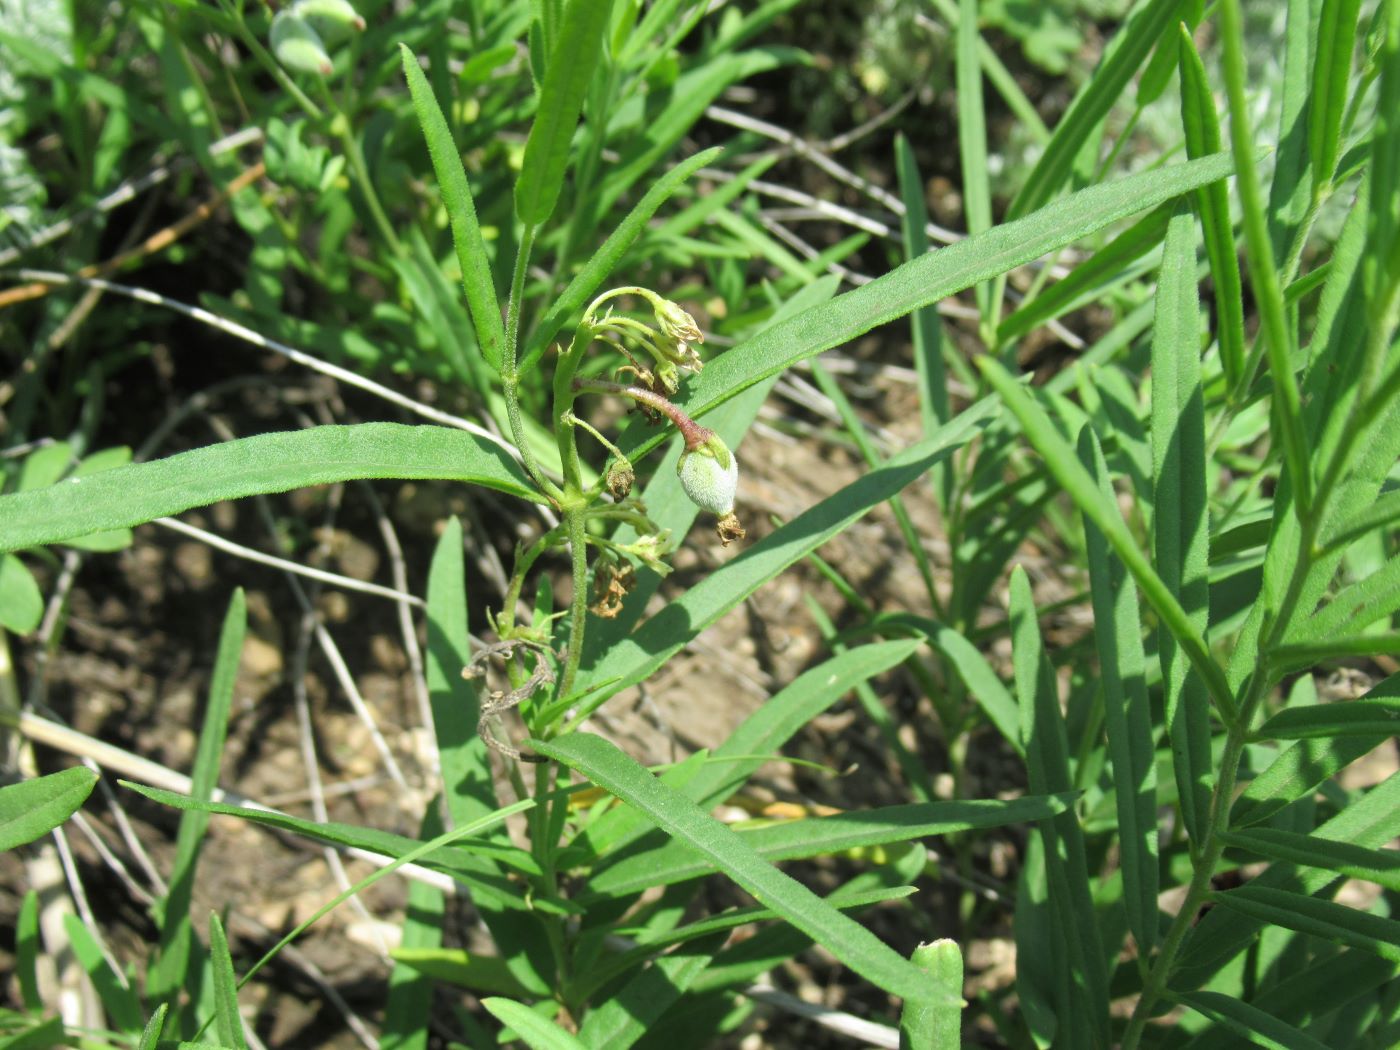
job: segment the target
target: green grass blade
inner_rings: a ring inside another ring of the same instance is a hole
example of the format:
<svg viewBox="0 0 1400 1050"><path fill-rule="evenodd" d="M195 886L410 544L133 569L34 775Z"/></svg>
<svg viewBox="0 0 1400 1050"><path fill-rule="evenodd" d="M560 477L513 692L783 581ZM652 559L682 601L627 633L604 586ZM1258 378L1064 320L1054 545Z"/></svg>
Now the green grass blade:
<svg viewBox="0 0 1400 1050"><path fill-rule="evenodd" d="M134 1036L144 1029L144 1021L139 996L111 966L94 935L75 913L63 913L63 923L77 961L89 978L108 1017L109 1022L120 1031Z"/></svg>
<svg viewBox="0 0 1400 1050"><path fill-rule="evenodd" d="M479 709L477 693L460 674L469 661L467 594L461 524L455 516L448 518L433 554L427 585L427 640L425 669L448 812L455 824L473 820L498 808L486 746L476 732Z"/></svg>
<svg viewBox="0 0 1400 1050"><path fill-rule="evenodd" d="M1318 937L1329 943L1344 944L1367 951L1394 962L1400 962L1400 921L1365 912L1331 901L1300 893L1249 884L1237 889L1210 894L1212 900L1259 921Z"/></svg>
<svg viewBox="0 0 1400 1050"><path fill-rule="evenodd" d="M1299 510L1305 514L1311 506L1312 482L1307 438L1302 426L1300 394L1292 362L1292 340L1268 228L1258 173L1252 161L1256 151L1245 92L1246 72L1240 0L1221 0L1219 17L1226 88L1229 101L1231 146L1236 162L1237 191L1241 202L1251 285L1260 316L1260 337L1263 341L1274 391L1273 404L1287 469Z"/></svg>
<svg viewBox="0 0 1400 1050"><path fill-rule="evenodd" d="M1196 191L1196 204L1215 287L1215 299L1218 316L1217 338L1223 369L1229 386L1238 383L1245 367L1245 338L1241 278L1227 187L1221 183L1213 183ZM1222 148L1219 121L1205 68L1196 50L1190 33L1182 26L1178 52L1181 82L1181 108L1188 156L1193 158L1214 154Z"/></svg>
<svg viewBox="0 0 1400 1050"><path fill-rule="evenodd" d="M246 1050L242 1018L239 1011L237 998L238 982L234 971L226 934L217 913L211 912L209 924L210 951L215 993L215 1009L214 1026L220 1045L238 1050Z"/></svg>
<svg viewBox="0 0 1400 1050"><path fill-rule="evenodd" d="M513 1000L497 997L482 999L482 1005L504 1024L508 1026L520 1040L533 1050L590 1050L590 1046L531 1009Z"/></svg>
<svg viewBox="0 0 1400 1050"><path fill-rule="evenodd" d="M538 108L527 139L521 171L516 183L514 197L517 216L527 226L539 227L551 217L559 197L580 112L601 55L604 30L609 21L612 7L610 0L569 0L541 87Z"/></svg>
<svg viewBox="0 0 1400 1050"><path fill-rule="evenodd" d="M822 351L843 344L868 331L1069 244L1112 223L1227 176L1233 170L1228 155L1220 155L1136 175L1085 189L1043 210L904 263L889 274L768 329L728 351L690 382L681 406L693 417L699 416L752 385ZM628 455L641 454L663 441L639 421L628 427L619 443Z"/></svg>
<svg viewBox="0 0 1400 1050"><path fill-rule="evenodd" d="M160 926L159 955L148 976L148 994L159 1001L173 997L187 980L194 936L191 911L199 855L209 823L209 813L198 810L187 810L181 815L168 892L159 906ZM217 787L247 623L245 595L241 588L235 590L223 621L191 777L191 798L208 801Z"/></svg>
<svg viewBox="0 0 1400 1050"><path fill-rule="evenodd" d="M1035 106L1025 94L1014 76L985 39L980 39L978 46L979 59L982 64L983 72L1032 140L1039 144L1047 143L1051 136ZM956 30L959 26L961 18L957 0L933 0L933 5L946 22Z"/></svg>
<svg viewBox="0 0 1400 1050"><path fill-rule="evenodd" d="M1234 698L1227 682L1190 617L1136 545L1115 504L1104 499L1090 475L1036 400L999 363L983 357L978 362L994 388L1022 424L1028 440L1042 455L1053 474L1083 514L1102 532L1134 578L1144 597L1174 636L1206 683L1211 697L1227 720L1235 718Z"/></svg>
<svg viewBox="0 0 1400 1050"><path fill-rule="evenodd" d="M1106 729L1113 776L1127 919L1140 953L1145 957L1156 944L1158 931L1158 832L1153 726L1146 684L1146 668L1137 592L1118 559L1112 557L1101 531L1085 520L1085 538L1097 648L1104 699ZM1079 454L1106 500L1112 500L1114 491L1094 432L1086 426L1080 433Z"/></svg>
<svg viewBox="0 0 1400 1050"><path fill-rule="evenodd" d="M1352 878L1373 882L1392 891L1400 892L1400 851L1367 848L1274 828L1262 828L1251 831L1228 832L1223 836L1228 845L1273 859L1306 866L1324 868Z"/></svg>
<svg viewBox="0 0 1400 1050"><path fill-rule="evenodd" d="M910 314L915 364L919 379L918 388L924 436L928 436L951 418L946 371L943 359L943 328L935 307L916 307ZM926 230L928 220L924 183L908 140L902 134L896 137L895 148L896 166L901 198L905 206L901 229L906 260L913 260L926 254L930 248ZM940 467L933 472L933 488L945 509L952 498L952 478L948 471Z"/></svg>
<svg viewBox="0 0 1400 1050"><path fill-rule="evenodd" d="M60 825L82 806L97 782L98 775L86 766L75 766L60 772L25 780L0 788L0 850L8 850L38 839Z"/></svg>
<svg viewBox="0 0 1400 1050"><path fill-rule="evenodd" d="M340 481L383 478L458 480L473 483L527 499L540 500L522 469L502 448L460 431L442 427L373 423L345 426L319 426L297 431L261 435L209 446L151 462L116 468L93 476L37 490L0 496L0 550L12 550L133 525L221 501Z"/></svg>
<svg viewBox="0 0 1400 1050"><path fill-rule="evenodd" d="M987 163L987 136L979 52L981 40L978 23L978 0L960 0L959 20L956 32L956 74L959 150L962 173L962 194L969 236L981 233L992 227L990 182ZM981 283L974 289L984 333L995 331L996 319L992 313L992 289L989 284Z"/></svg>
<svg viewBox="0 0 1400 1050"><path fill-rule="evenodd" d="M529 346L521 365L522 370L530 368L540 357L548 345L576 312L582 309L603 284L642 232L654 214L697 169L712 162L723 152L720 146L696 154L677 165L656 181L557 298L531 336Z"/></svg>
<svg viewBox="0 0 1400 1050"><path fill-rule="evenodd" d="M1286 1023L1245 1002L1231 996L1215 992L1201 991L1174 997L1181 1003L1214 1020L1220 1021L1238 1036L1257 1046L1267 1047L1273 1050L1327 1050L1326 1045Z"/></svg>
<svg viewBox="0 0 1400 1050"><path fill-rule="evenodd" d="M961 1046L961 1013L966 1004L961 1001L964 973L963 957L956 942L949 939L940 939L931 943L918 945L912 955L912 963L928 974L931 986L941 993L937 999L944 1000L949 996L957 998L957 1003L942 1001L925 1005L917 1001L906 1001L900 1019L901 1046L913 1050L958 1050Z"/></svg>
<svg viewBox="0 0 1400 1050"><path fill-rule="evenodd" d="M1072 993L1076 1005L1068 1016L1060 1015L1058 1024L1067 1036L1067 1045L1108 1046L1108 982L1094 912L1083 835L1073 808L1039 823L1039 832L1044 842L1050 902L1064 937ZM1014 666L1022 735L1031 792L1048 795L1072 790L1067 740L1054 672L1043 647L1030 588L1024 569L1018 566L1011 571L1010 608Z"/></svg>
<svg viewBox="0 0 1400 1050"><path fill-rule="evenodd" d="M1319 18L1307 123L1309 155L1313 174L1313 196L1319 197L1329 191L1340 153L1342 120L1347 102L1360 0L1323 0Z"/></svg>
<svg viewBox="0 0 1400 1050"><path fill-rule="evenodd" d="M720 570L710 574L628 636L617 641L589 672L583 688L590 683L607 683L608 693L580 706L580 713L589 711L622 688L644 679L696 635L768 580L849 526L872 508L924 475L931 465L947 457L976 433L991 405L967 410L933 436L889 460L885 466L854 482L748 548ZM729 360L732 351L715 364Z"/></svg>
<svg viewBox="0 0 1400 1050"><path fill-rule="evenodd" d="M487 993L528 999L532 993L517 981L503 959L497 956L469 953L462 949L428 948L397 948L390 953L396 961L432 979L470 989L478 993Z"/></svg>
<svg viewBox="0 0 1400 1050"><path fill-rule="evenodd" d="M505 341L504 324L490 267L490 261L477 217L474 202L460 155L441 109L413 53L401 43L401 58L417 118L423 131L450 223L466 296L482 353L492 368L500 372Z"/></svg>
<svg viewBox="0 0 1400 1050"><path fill-rule="evenodd" d="M1012 800L976 800L906 804L811 819L784 822L732 832L745 843L745 847L767 862L790 860L909 841L931 836L1053 818L1067 811L1074 797L1073 793L1049 796L1027 796ZM586 897L623 895L655 885L665 885L701 876L714 869L679 839L652 848L632 852L590 876Z"/></svg>
<svg viewBox="0 0 1400 1050"><path fill-rule="evenodd" d="M1153 538L1156 570L1185 613L1193 633L1208 645L1208 530L1206 480L1207 456L1200 360L1199 307L1195 277L1195 226L1189 211L1179 206L1169 223L1158 285L1151 361L1152 375ZM1194 841L1202 841L1208 822L1213 768L1211 760L1209 698L1199 676L1193 673L1169 626L1157 634L1164 687L1165 712L1184 824Z"/></svg>
<svg viewBox="0 0 1400 1050"><path fill-rule="evenodd" d="M707 815L688 798L664 787L647 771L613 745L594 735L576 733L548 742L534 741L536 750L572 767L618 798L639 809L660 828L699 854L705 867L723 872L751 895L826 948L849 967L888 993L905 998L921 998L926 986L919 971L864 928L762 858L740 835Z"/></svg>

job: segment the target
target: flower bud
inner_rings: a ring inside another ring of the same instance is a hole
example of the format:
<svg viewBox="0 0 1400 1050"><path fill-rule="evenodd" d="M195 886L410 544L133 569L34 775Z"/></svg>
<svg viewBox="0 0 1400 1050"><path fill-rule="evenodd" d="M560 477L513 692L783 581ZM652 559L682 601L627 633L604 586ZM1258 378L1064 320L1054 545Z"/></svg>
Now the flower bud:
<svg viewBox="0 0 1400 1050"><path fill-rule="evenodd" d="M625 457L613 461L609 466L605 475L605 483L610 493L619 502L627 498L631 491L636 477L631 463Z"/></svg>
<svg viewBox="0 0 1400 1050"><path fill-rule="evenodd" d="M691 344L703 343L703 335L693 317L675 302L668 300L657 300L653 302L655 319L663 337L662 349L669 361L685 369L698 372L703 366L703 362Z"/></svg>
<svg viewBox="0 0 1400 1050"><path fill-rule="evenodd" d="M696 505L717 515L724 516L732 514L737 485L738 473L737 459L717 435L707 431L708 435L699 443L683 452L677 466L680 482L687 495Z"/></svg>
<svg viewBox="0 0 1400 1050"><path fill-rule="evenodd" d="M271 24L270 39L271 48L278 61L284 66L294 71L329 75L332 71L332 64L321 38L308 22L299 17L293 10L284 9L275 16Z"/></svg>

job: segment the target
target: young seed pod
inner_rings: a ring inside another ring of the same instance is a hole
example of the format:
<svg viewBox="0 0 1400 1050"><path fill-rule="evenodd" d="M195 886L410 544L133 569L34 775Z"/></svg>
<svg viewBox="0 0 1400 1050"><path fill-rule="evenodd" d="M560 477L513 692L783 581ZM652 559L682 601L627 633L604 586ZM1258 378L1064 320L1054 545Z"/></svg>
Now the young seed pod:
<svg viewBox="0 0 1400 1050"><path fill-rule="evenodd" d="M345 40L355 32L365 29L365 21L347 0L298 0L292 9L295 14L312 26L325 43L332 46Z"/></svg>
<svg viewBox="0 0 1400 1050"><path fill-rule="evenodd" d="M722 517L732 514L737 487L738 471L737 459L718 436L710 432L702 442L682 453L677 468L681 484L688 497L699 507Z"/></svg>
<svg viewBox="0 0 1400 1050"><path fill-rule="evenodd" d="M274 55L282 65L294 71L318 74L324 76L332 72L332 63L321 38L308 22L299 17L294 10L284 9L273 18L270 31L270 44Z"/></svg>

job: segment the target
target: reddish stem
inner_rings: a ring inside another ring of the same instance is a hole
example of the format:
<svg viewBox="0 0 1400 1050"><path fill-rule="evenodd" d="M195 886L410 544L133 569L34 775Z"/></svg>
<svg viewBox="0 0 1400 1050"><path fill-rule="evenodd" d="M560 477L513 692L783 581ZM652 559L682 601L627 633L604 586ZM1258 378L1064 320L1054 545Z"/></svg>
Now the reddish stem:
<svg viewBox="0 0 1400 1050"><path fill-rule="evenodd" d="M625 385L597 379L574 379L573 384L574 389L581 392L605 393L629 398L667 416L677 427L684 439L687 450L693 450L707 443L713 435L712 431L698 424L665 397L645 387L634 385Z"/></svg>

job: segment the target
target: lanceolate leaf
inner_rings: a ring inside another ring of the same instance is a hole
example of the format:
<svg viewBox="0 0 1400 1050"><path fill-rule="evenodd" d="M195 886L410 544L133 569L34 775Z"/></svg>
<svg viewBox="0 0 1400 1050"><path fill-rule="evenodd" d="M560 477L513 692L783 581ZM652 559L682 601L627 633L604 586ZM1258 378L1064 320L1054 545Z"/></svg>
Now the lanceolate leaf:
<svg viewBox="0 0 1400 1050"><path fill-rule="evenodd" d="M490 260L477 218L475 206L460 155L440 107L414 55L406 46L400 45L403 65L416 113L425 137L451 227L464 288L483 355L494 370L499 370L505 341L504 327L490 267Z"/></svg>
<svg viewBox="0 0 1400 1050"><path fill-rule="evenodd" d="M97 774L84 766L76 766L59 772L27 780L0 788L0 851L7 850L39 838L61 824L81 806L96 784Z"/></svg>
<svg viewBox="0 0 1400 1050"><path fill-rule="evenodd" d="M1215 901L1260 921L1310 934L1332 943L1343 943L1369 951L1394 962L1400 962L1400 921L1360 911L1338 903L1303 894L1250 884L1228 892L1211 894Z"/></svg>
<svg viewBox="0 0 1400 1050"><path fill-rule="evenodd" d="M569 0L541 89L538 109L527 142L520 175L515 186L516 211L522 222L530 226L540 226L550 217L558 200L579 115L601 53L603 30L608 22L612 6L611 0Z"/></svg>
<svg viewBox="0 0 1400 1050"><path fill-rule="evenodd" d="M135 525L219 501L340 481L377 478L457 480L481 485L526 499L540 500L521 468L504 449L467 433L443 427L374 423L346 426L324 426L239 439L149 462L120 467L85 478L72 478L43 489L0 496L0 551L58 542L95 532Z"/></svg>
<svg viewBox="0 0 1400 1050"><path fill-rule="evenodd" d="M817 941L857 972L887 992L905 998L926 998L927 984L917 969L860 925L767 862L734 831L705 814L694 802L661 784L654 776L610 743L591 734L573 733L549 742L531 741L535 749L574 768L615 796L639 809L660 828L683 842L707 861L708 866L725 874L761 902Z"/></svg>
<svg viewBox="0 0 1400 1050"><path fill-rule="evenodd" d="M1275 1050L1326 1050L1326 1046L1305 1033L1251 1005L1231 996L1220 993L1201 991L1180 996L1179 1001L1208 1017L1221 1021L1240 1037L1255 1045L1269 1047Z"/></svg>
<svg viewBox="0 0 1400 1050"><path fill-rule="evenodd" d="M997 226L984 233L910 260L886 275L768 329L727 352L693 380L682 405L691 416L698 416L766 377L775 375L801 360L847 342L872 329L1030 261L1118 221L1229 175L1234 168L1228 154L1216 155L1088 188L1022 219ZM629 455L649 450L664 440L639 421L627 429L620 444Z"/></svg>

